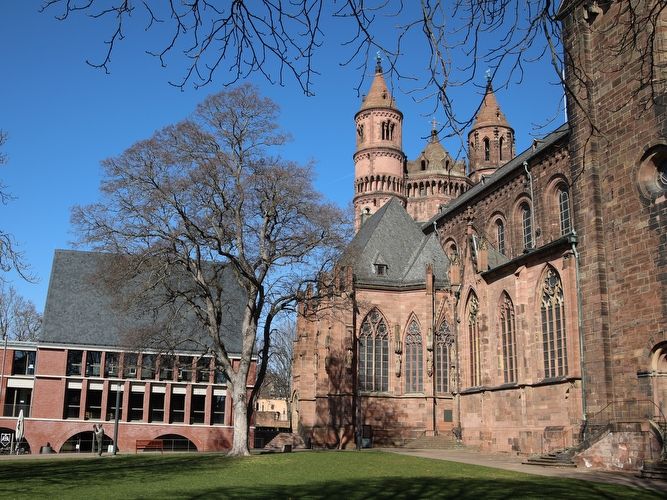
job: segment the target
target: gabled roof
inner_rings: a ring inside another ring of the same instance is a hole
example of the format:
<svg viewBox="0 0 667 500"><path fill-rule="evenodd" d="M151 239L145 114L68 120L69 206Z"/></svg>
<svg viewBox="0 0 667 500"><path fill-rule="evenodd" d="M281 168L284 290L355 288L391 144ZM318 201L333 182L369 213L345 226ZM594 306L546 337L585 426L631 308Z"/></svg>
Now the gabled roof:
<svg viewBox="0 0 667 500"><path fill-rule="evenodd" d="M133 347L132 336L151 329L159 328L167 322L169 315L164 311L155 312L152 308L137 305L126 308L120 305L131 291L132 285L128 284L125 290L112 290L103 274L109 272L119 256L115 254L66 250L55 250L44 315L41 343L118 347ZM221 333L229 353L240 353L242 345L240 320L243 309L243 295L231 271L224 271L224 288L229 291L228 310L229 316L225 330ZM207 336L192 314L183 309L169 324L170 333L164 332L165 343L174 340L173 336L193 338L208 345ZM202 350L197 344L191 342L178 345L179 350ZM155 349L174 347L154 344ZM156 289L154 301L160 301L159 293Z"/></svg>
<svg viewBox="0 0 667 500"><path fill-rule="evenodd" d="M397 198L392 198L362 225L341 259L341 264L352 267L358 283L391 287L417 286L425 284L425 271L428 264L432 265L437 284L442 285L447 283L448 260L435 235L424 235L420 228L420 224L414 221ZM376 264L387 265L386 275L377 275Z"/></svg>

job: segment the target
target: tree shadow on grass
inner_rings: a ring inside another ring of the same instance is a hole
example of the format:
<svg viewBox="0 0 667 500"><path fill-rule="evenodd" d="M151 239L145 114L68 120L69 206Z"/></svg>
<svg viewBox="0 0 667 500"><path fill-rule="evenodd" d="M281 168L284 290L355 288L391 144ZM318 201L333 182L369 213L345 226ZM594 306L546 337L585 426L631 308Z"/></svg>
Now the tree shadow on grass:
<svg viewBox="0 0 667 500"><path fill-rule="evenodd" d="M171 498L208 499L216 498L235 499L262 498L297 498L320 499L338 498L351 499L432 499L445 498L468 499L505 499L528 498L580 499L663 498L658 494L650 491L625 489L620 493L614 486L578 481L560 481L556 484L551 484L548 477L541 481L530 481L495 479L486 481L478 479L443 479L431 477L419 477L407 479L375 479L360 481L330 482L310 483L302 485L291 485L255 486L251 484L243 488L213 488L202 490L174 491Z"/></svg>
<svg viewBox="0 0 667 500"><path fill-rule="evenodd" d="M19 482L21 495L29 495L31 491L43 491L45 486L52 488L55 493L75 484L82 488L112 483L117 480L130 482L134 479L144 484L147 476L155 481L195 469L199 471L210 469L213 473L220 472L232 460L224 455L188 454L170 456L117 456L90 457L82 459L68 458L39 461L30 460L10 461L3 462L0 467L0 497L6 498L16 493L16 486Z"/></svg>

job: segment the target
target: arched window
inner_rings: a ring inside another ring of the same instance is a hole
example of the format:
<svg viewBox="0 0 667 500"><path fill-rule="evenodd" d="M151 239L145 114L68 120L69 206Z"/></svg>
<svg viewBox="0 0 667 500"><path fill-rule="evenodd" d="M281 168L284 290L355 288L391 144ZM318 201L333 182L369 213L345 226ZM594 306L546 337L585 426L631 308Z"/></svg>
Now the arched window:
<svg viewBox="0 0 667 500"><path fill-rule="evenodd" d="M543 347L545 378L552 378L567 375L568 371L565 323L564 298L562 283L556 271L550 267L547 271L542 285L541 302L541 320Z"/></svg>
<svg viewBox="0 0 667 500"><path fill-rule="evenodd" d="M501 219L497 219L495 224L496 226L496 238L497 248L498 252L504 255L505 253L505 230L503 221Z"/></svg>
<svg viewBox="0 0 667 500"><path fill-rule="evenodd" d="M499 159L502 161L504 159L503 150L504 143L504 139L505 138L501 137L499 139Z"/></svg>
<svg viewBox="0 0 667 500"><path fill-rule="evenodd" d="M434 341L435 387L436 393L447 393L451 392L450 381L450 372L452 368L450 354L450 350L454 342L454 338L450 326L445 319L440 325L436 333Z"/></svg>
<svg viewBox="0 0 667 500"><path fill-rule="evenodd" d="M515 317L513 304L508 294L503 291L499 306L499 320L502 346L503 366L504 383L513 383L517 381L516 364L516 336Z"/></svg>
<svg viewBox="0 0 667 500"><path fill-rule="evenodd" d="M380 392L388 390L388 331L386 321L375 307L366 316L361 325L359 340L359 386L362 391Z"/></svg>
<svg viewBox="0 0 667 500"><path fill-rule="evenodd" d="M558 197L560 220L560 232L561 236L567 234L571 232L571 222L569 200L569 192L566 186L561 186L558 190Z"/></svg>
<svg viewBox="0 0 667 500"><path fill-rule="evenodd" d="M391 120L386 120L381 123L381 136L382 140L393 140L393 136L395 125Z"/></svg>
<svg viewBox="0 0 667 500"><path fill-rule="evenodd" d="M408 327L405 339L405 354L406 392L423 392L423 357L422 338L419 325L414 318L410 323Z"/></svg>
<svg viewBox="0 0 667 500"><path fill-rule="evenodd" d="M480 344L479 321L478 315L479 309L479 304L478 299L474 293L471 293L467 307L467 314L468 332L470 355L470 386L474 387L481 385L481 357Z"/></svg>
<svg viewBox="0 0 667 500"><path fill-rule="evenodd" d="M490 158L490 141L487 137L483 139L484 149L484 160L489 162Z"/></svg>
<svg viewBox="0 0 667 500"><path fill-rule="evenodd" d="M521 205L521 213L523 233L523 240L525 249L531 249L533 246L532 216L532 215L530 206L526 203Z"/></svg>

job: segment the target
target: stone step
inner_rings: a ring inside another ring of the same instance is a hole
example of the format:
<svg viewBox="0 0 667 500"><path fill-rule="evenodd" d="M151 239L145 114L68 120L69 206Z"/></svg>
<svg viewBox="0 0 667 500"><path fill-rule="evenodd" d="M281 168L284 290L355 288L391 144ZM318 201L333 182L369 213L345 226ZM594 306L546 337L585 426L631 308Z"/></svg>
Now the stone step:
<svg viewBox="0 0 667 500"><path fill-rule="evenodd" d="M652 462L645 462L643 466L640 471L640 478L667 480L667 461L663 460L659 460Z"/></svg>
<svg viewBox="0 0 667 500"><path fill-rule="evenodd" d="M553 452L539 456L533 456L522 462L523 464L528 465L560 467L566 467L575 468L576 464L571 460L571 455L564 453Z"/></svg>
<svg viewBox="0 0 667 500"><path fill-rule="evenodd" d="M404 446L405 448L414 449L448 449L461 448L464 446L457 442L453 436L445 435L440 435L436 436L423 436L408 442Z"/></svg>

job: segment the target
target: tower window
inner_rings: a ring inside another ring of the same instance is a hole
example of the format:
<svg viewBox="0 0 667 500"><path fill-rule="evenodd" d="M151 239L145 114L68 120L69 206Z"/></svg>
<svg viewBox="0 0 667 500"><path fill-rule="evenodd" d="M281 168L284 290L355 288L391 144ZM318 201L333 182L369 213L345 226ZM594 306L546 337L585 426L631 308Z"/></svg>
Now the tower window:
<svg viewBox="0 0 667 500"><path fill-rule="evenodd" d="M391 120L386 120L381 123L381 136L382 140L393 140L393 136L395 125Z"/></svg>
<svg viewBox="0 0 667 500"><path fill-rule="evenodd" d="M503 150L504 142L504 138L502 137L500 137L499 142L499 158L502 162L504 159Z"/></svg>
<svg viewBox="0 0 667 500"><path fill-rule="evenodd" d="M426 160L423 160L422 158L421 163L421 171L426 170Z"/></svg>
<svg viewBox="0 0 667 500"><path fill-rule="evenodd" d="M488 138L484 138L483 142L484 144L484 160L486 161L490 161L490 142Z"/></svg>

